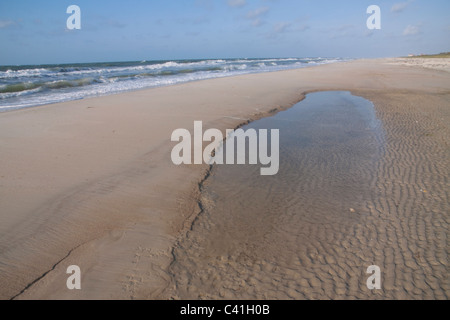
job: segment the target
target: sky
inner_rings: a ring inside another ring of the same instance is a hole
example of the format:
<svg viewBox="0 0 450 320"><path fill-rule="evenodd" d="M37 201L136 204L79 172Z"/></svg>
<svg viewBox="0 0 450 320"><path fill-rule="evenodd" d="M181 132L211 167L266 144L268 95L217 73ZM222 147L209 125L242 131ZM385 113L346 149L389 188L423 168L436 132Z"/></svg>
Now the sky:
<svg viewBox="0 0 450 320"><path fill-rule="evenodd" d="M147 0L108 1L104 0L0 0L0 65L50 64L63 63L185 59L226 58L327 57L367 58L401 56L413 54L450 52L450 0L402 0L398 1L376 0ZM78 5L81 11L81 30L68 30L66 21L71 15L65 12L70 5ZM366 9L371 5L378 5L381 10L381 30L369 30L366 23L370 16Z"/></svg>

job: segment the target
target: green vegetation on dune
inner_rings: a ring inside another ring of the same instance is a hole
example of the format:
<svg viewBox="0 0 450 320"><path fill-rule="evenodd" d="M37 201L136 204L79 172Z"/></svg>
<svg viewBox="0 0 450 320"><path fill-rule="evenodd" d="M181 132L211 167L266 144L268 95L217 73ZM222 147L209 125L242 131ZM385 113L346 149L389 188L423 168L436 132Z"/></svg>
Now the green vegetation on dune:
<svg viewBox="0 0 450 320"><path fill-rule="evenodd" d="M424 55L420 55L410 56L407 58L450 58L450 52L447 52L438 54Z"/></svg>

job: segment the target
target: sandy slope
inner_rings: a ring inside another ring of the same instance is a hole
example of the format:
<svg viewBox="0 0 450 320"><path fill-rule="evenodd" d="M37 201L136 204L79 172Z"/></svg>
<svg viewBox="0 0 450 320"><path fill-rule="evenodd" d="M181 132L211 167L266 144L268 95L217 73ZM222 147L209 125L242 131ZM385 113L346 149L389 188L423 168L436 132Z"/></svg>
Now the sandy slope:
<svg viewBox="0 0 450 320"><path fill-rule="evenodd" d="M391 215L397 228L392 231L398 239L389 242L393 253L386 257L386 263L407 265L411 268L421 268L435 279L426 287L418 286L422 297L448 298L449 287L447 269L448 235L438 230L448 230L449 106L450 75L446 72L390 64L385 60L362 60L304 69L210 80L77 101L0 114L0 298L76 299L81 298L164 298L177 297L177 282L169 267L173 260L173 247L184 239L199 211L197 201L199 194L198 185L208 168L204 166L175 167L170 161L170 134L177 128L192 128L194 120L203 120L205 128L232 128L246 120L259 118L274 109L284 109L299 101L305 92L320 90L350 90L374 101L377 109L388 130L388 150L385 165L379 168L380 177L388 176L389 180L379 179L378 188L387 194L393 194L386 202L378 204L380 212ZM66 287L66 268L73 264L80 265L82 272L82 291L69 291ZM395 272L389 275L391 285L386 290L408 292L402 277L414 277ZM402 216L410 207L423 205L432 208L422 212L429 215ZM415 252L408 247L408 239L427 239ZM421 173L419 181L414 174L406 185L399 177L406 172ZM425 194L418 192L423 186L432 192ZM421 253L420 264L414 260L416 252ZM374 226L380 229L379 220L373 219ZM401 297L405 295L386 294L386 297ZM425 197L433 197L434 201L427 202Z"/></svg>
<svg viewBox="0 0 450 320"><path fill-rule="evenodd" d="M419 67L425 68L445 71L450 72L450 58L425 58L415 57L413 58L397 58L385 59L390 63L396 65Z"/></svg>

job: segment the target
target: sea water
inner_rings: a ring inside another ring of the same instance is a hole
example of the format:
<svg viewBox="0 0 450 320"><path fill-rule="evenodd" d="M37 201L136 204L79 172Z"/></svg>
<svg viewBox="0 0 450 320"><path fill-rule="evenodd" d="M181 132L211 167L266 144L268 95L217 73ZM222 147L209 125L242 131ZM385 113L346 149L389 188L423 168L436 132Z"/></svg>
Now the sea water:
<svg viewBox="0 0 450 320"><path fill-rule="evenodd" d="M0 112L15 109L78 99L152 87L169 85L191 81L244 74L275 71L298 68L343 61L341 58L275 58L273 59L224 59L190 60L150 61L71 64L49 65L7 66L0 66Z"/></svg>

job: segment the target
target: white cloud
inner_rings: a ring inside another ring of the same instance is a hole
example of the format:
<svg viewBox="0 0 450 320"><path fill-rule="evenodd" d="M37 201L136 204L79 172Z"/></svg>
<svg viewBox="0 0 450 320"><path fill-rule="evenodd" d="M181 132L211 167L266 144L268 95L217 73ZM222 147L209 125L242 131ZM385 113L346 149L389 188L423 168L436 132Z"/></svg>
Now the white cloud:
<svg viewBox="0 0 450 320"><path fill-rule="evenodd" d="M407 1L407 2L396 3L392 6L391 11L391 12L395 13L399 13L405 10L408 6L410 2L411 1Z"/></svg>
<svg viewBox="0 0 450 320"><path fill-rule="evenodd" d="M277 33L283 33L287 31L287 30L292 24L288 22L278 22L274 27L274 32Z"/></svg>
<svg viewBox="0 0 450 320"><path fill-rule="evenodd" d="M120 21L114 20L108 20L107 23L110 26L116 28L122 28L126 27L126 24L121 23Z"/></svg>
<svg viewBox="0 0 450 320"><path fill-rule="evenodd" d="M11 26L15 24L15 22L11 20L0 20L0 28L5 28Z"/></svg>
<svg viewBox="0 0 450 320"><path fill-rule="evenodd" d="M375 33L374 30L365 30L364 35L366 37L372 37L374 34Z"/></svg>
<svg viewBox="0 0 450 320"><path fill-rule="evenodd" d="M406 36L416 35L420 33L420 28L418 26L408 25L404 31L403 30L403 35Z"/></svg>
<svg viewBox="0 0 450 320"><path fill-rule="evenodd" d="M347 32L351 30L354 30L355 28L355 26L351 24L346 24L339 26L337 29L338 31L343 32Z"/></svg>
<svg viewBox="0 0 450 320"><path fill-rule="evenodd" d="M265 21L261 20L263 19L258 18L256 20L255 18L252 22L252 24L254 27L258 27L263 25L264 23L265 25Z"/></svg>
<svg viewBox="0 0 450 320"><path fill-rule="evenodd" d="M269 8L267 7L261 7L259 8L254 10L247 13L247 18L250 19L255 19L260 17L265 14L269 11Z"/></svg>
<svg viewBox="0 0 450 320"><path fill-rule="evenodd" d="M213 0L196 0L195 2L196 6L203 7L205 9L210 11L213 10L214 5Z"/></svg>
<svg viewBox="0 0 450 320"><path fill-rule="evenodd" d="M329 30L330 34L330 38L333 39L350 37L354 38L358 36L357 30L359 30L360 29L356 26L352 24L344 24L337 27L333 28Z"/></svg>
<svg viewBox="0 0 450 320"><path fill-rule="evenodd" d="M246 5L246 0L228 0L227 2L228 6L233 7L242 7Z"/></svg>
<svg viewBox="0 0 450 320"><path fill-rule="evenodd" d="M304 24L303 24L299 26L294 29L294 31L303 32L311 28L309 27L311 26Z"/></svg>
<svg viewBox="0 0 450 320"><path fill-rule="evenodd" d="M304 24L298 25L297 23L289 22L279 22L275 24L274 24L272 29L270 32L266 33L266 38L271 39L279 39L281 35L289 33L299 33L304 32L310 28L308 25Z"/></svg>
<svg viewBox="0 0 450 320"><path fill-rule="evenodd" d="M262 16L263 16L269 12L269 7L260 7L247 13L246 18L251 21L252 26L257 27L259 27L266 23L265 22L262 18Z"/></svg>
<svg viewBox="0 0 450 320"><path fill-rule="evenodd" d="M204 16L198 16L198 17L180 18L175 21L180 24L185 24L198 25L208 23L210 22L210 19L208 17Z"/></svg>

